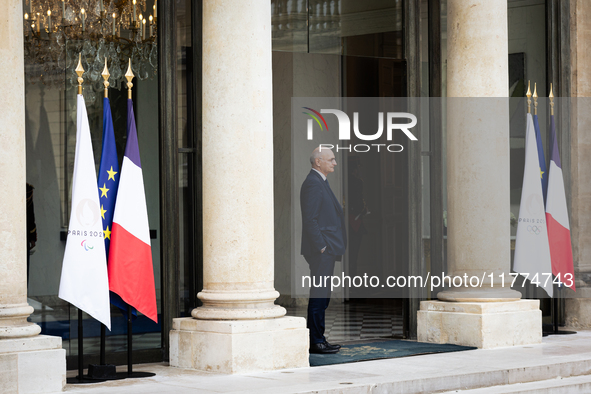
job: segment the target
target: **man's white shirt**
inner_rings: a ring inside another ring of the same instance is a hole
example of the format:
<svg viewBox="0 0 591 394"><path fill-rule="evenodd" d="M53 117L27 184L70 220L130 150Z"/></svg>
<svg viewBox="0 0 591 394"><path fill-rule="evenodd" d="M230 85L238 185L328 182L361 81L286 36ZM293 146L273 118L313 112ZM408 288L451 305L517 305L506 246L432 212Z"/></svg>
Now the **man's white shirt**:
<svg viewBox="0 0 591 394"><path fill-rule="evenodd" d="M315 171L319 174L320 174L320 175L325 182L327 178L323 173L322 173L318 170L314 168L311 168Z"/></svg>

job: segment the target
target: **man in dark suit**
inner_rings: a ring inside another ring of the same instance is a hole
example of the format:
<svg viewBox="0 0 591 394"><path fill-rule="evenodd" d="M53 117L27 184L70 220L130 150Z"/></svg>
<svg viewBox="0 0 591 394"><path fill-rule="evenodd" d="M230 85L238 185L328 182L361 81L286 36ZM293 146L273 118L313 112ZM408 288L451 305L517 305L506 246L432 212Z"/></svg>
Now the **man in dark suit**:
<svg viewBox="0 0 591 394"><path fill-rule="evenodd" d="M347 241L343 208L330 188L327 178L328 174L334 172L334 168L337 164L332 150L316 148L310 158L312 168L302 186L300 196L303 229L302 234L301 253L309 264L312 278L308 308L307 326L310 332L310 353L337 353L341 346L329 344L324 336L325 326L325 311L329 304L331 292L330 287L330 279L325 285L324 277L333 275L335 260L345 253Z"/></svg>

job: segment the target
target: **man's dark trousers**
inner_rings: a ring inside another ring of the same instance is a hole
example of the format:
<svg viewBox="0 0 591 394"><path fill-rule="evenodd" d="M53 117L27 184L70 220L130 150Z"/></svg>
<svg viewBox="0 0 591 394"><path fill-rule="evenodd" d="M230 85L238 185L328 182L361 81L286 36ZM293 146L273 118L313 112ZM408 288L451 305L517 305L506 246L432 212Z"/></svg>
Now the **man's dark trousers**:
<svg viewBox="0 0 591 394"><path fill-rule="evenodd" d="M329 305L331 293L331 284L330 278L327 279L326 286L323 286L325 276L331 277L333 275L336 256L326 253L322 253L308 256L304 256L310 267L312 282L307 313L307 327L310 332L310 344L324 343L326 339L324 335L325 329L325 311ZM317 288L313 285L321 285Z"/></svg>

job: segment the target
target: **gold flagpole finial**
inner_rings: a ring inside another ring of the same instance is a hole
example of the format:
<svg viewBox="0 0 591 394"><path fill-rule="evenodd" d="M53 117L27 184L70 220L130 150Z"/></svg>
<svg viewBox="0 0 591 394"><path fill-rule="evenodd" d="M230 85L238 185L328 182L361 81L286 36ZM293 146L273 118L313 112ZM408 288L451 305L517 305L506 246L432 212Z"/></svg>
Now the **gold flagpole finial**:
<svg viewBox="0 0 591 394"><path fill-rule="evenodd" d="M534 83L534 91L533 95L534 101L534 115L537 115L538 100L537 87L537 83Z"/></svg>
<svg viewBox="0 0 591 394"><path fill-rule="evenodd" d="M125 75L126 78L128 82L127 81L128 93L128 99L132 99L132 89L133 85L132 82L131 82L134 77L134 75L131 68L131 59L129 59L129 63L127 71Z"/></svg>
<svg viewBox="0 0 591 394"><path fill-rule="evenodd" d="M550 85L550 92L549 97L550 101L551 113L552 117L554 114L554 98L552 86L552 82Z"/></svg>
<svg viewBox="0 0 591 394"><path fill-rule="evenodd" d="M531 113L531 95L532 97L530 86L530 81L528 81L528 89L526 94L527 98L527 113Z"/></svg>
<svg viewBox="0 0 591 394"><path fill-rule="evenodd" d="M83 81L82 74L83 76L85 70L83 68L81 62L81 52L79 55L79 61L75 71L78 76L77 80L78 82L78 94L82 94L82 84L84 80Z"/></svg>
<svg viewBox="0 0 591 394"><path fill-rule="evenodd" d="M104 80L103 85L104 83L104 97L107 98L108 98L108 88L110 84L109 84L108 80L110 76L110 74L107 65L107 59L105 56L105 66L103 71L102 74L101 74Z"/></svg>

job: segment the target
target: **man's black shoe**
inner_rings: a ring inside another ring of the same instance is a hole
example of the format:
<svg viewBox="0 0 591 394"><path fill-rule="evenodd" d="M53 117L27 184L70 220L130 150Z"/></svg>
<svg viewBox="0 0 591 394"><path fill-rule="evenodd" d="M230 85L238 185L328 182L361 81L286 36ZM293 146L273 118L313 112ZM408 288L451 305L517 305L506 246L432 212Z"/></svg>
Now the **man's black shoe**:
<svg viewBox="0 0 591 394"><path fill-rule="evenodd" d="M331 349L335 349L339 350L341 347L341 345L337 344L331 344L326 341L324 343L327 347L327 348Z"/></svg>
<svg viewBox="0 0 591 394"><path fill-rule="evenodd" d="M337 348L332 347L328 347L326 342L322 343L311 344L309 351L312 354L333 354L339 352L339 349Z"/></svg>

